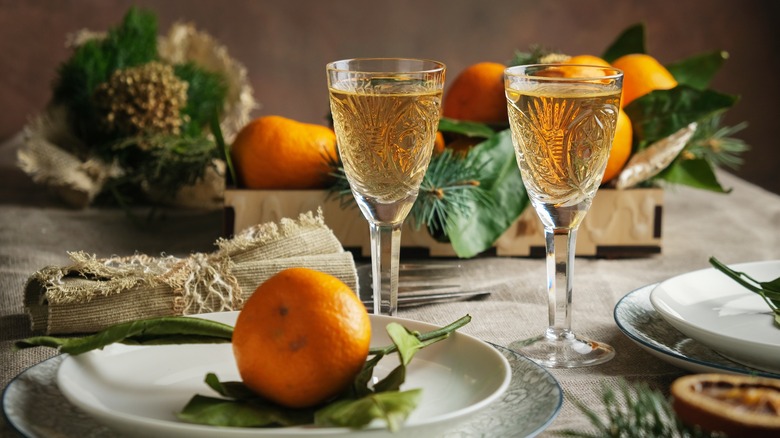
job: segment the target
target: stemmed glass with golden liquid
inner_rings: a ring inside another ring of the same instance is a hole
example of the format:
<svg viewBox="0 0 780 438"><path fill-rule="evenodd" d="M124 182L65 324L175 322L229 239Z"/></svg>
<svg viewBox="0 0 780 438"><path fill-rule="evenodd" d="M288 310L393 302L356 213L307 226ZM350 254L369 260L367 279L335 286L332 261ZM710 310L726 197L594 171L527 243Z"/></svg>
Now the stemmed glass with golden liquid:
<svg viewBox="0 0 780 438"><path fill-rule="evenodd" d="M351 190L361 211L369 223L371 243L374 314L394 315L397 311L397 298L401 227L417 197L419 188L430 161L441 112L441 99L445 75L445 65L437 61L396 58L367 58L336 61L326 65L331 111L340 155Z"/></svg>
<svg viewBox="0 0 780 438"><path fill-rule="evenodd" d="M608 345L575 335L571 328L571 311L574 258L577 229L586 215L603 176L611 146L620 104L623 74L620 70L606 66L552 65L532 65L511 67L505 70L505 86L510 124L517 160L528 195L545 229L549 327L542 335L510 345L543 366L565 368L599 364L611 360L615 351Z"/></svg>

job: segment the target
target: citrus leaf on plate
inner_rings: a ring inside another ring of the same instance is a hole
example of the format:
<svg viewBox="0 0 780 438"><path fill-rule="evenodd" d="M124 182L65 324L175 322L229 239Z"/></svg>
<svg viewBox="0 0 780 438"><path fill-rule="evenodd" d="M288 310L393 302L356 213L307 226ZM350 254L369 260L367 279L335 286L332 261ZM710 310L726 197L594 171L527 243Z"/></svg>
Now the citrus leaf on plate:
<svg viewBox="0 0 780 438"><path fill-rule="evenodd" d="M59 348L61 352L76 355L118 342L135 345L155 345L201 343L227 343L231 342L233 327L219 322L199 318L183 317L158 317L131 321L110 326L92 335L75 337L36 336L16 342L15 347L19 349L41 346Z"/></svg>
<svg viewBox="0 0 780 438"><path fill-rule="evenodd" d="M384 418L388 425L388 429L394 432L398 431L408 416L416 408L421 392L420 388L406 391L398 392L393 391L373 394L357 400L345 400L333 403L318 411L315 416L315 424L326 426L337 426L355 428L363 428L376 418Z"/></svg>
<svg viewBox="0 0 780 438"><path fill-rule="evenodd" d="M256 427L280 425L287 426L310 424L313 420L313 412L309 410L295 410L279 407L266 402L259 398L253 401L242 401L194 395L178 415L180 419L193 423L227 427Z"/></svg>

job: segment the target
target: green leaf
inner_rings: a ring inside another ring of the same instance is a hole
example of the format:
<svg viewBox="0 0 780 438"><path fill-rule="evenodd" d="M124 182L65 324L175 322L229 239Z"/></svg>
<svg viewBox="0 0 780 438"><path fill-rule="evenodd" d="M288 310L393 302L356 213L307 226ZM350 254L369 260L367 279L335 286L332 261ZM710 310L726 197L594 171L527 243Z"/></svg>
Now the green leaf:
<svg viewBox="0 0 780 438"><path fill-rule="evenodd" d="M420 388L401 392L384 392L370 395L357 400L346 400L333 403L315 413L315 424L323 426L332 426L349 427L355 429L365 427L376 418L381 418L386 421L390 430L394 432L398 431L408 416L417 406L421 392Z"/></svg>
<svg viewBox="0 0 780 438"><path fill-rule="evenodd" d="M178 418L192 423L228 427L288 426L310 424L314 418L314 411L305 409L295 410L287 408L282 408L259 399L252 402L232 400L194 395L180 413L178 413Z"/></svg>
<svg viewBox="0 0 780 438"><path fill-rule="evenodd" d="M212 389L224 397L239 400L248 400L257 398L257 394L249 388L242 382L221 382L214 373L208 373L205 379L205 383Z"/></svg>
<svg viewBox="0 0 780 438"><path fill-rule="evenodd" d="M623 31L611 45L606 49L601 58L610 63L615 60L624 55L635 53L646 53L645 38L645 27L643 23L639 23L632 26Z"/></svg>
<svg viewBox="0 0 780 438"><path fill-rule="evenodd" d="M440 120L438 129L443 132L450 132L465 135L469 137L488 138L494 135L495 131L487 125L482 123L458 120L449 118L441 118Z"/></svg>
<svg viewBox="0 0 780 438"><path fill-rule="evenodd" d="M350 388L344 396L350 398L359 398L367 395L373 392L369 387L369 385L372 381L374 368L385 355L383 352L379 352L366 361L361 371L356 375Z"/></svg>
<svg viewBox="0 0 780 438"><path fill-rule="evenodd" d="M160 317L126 322L111 326L92 335L77 337L64 337L44 336L32 337L16 342L15 347L19 349L41 346L59 348L60 352L75 355L81 354L94 349L99 349L116 342L137 345L152 345L198 343L229 343L232 337L233 327L222 323L199 318L183 317Z"/></svg>
<svg viewBox="0 0 780 438"><path fill-rule="evenodd" d="M389 336L398 349L398 352L401 358L401 364L405 366L409 364L416 352L424 346L424 345L414 334L409 332L405 327L398 323L392 322L386 326L386 330Z"/></svg>
<svg viewBox="0 0 780 438"><path fill-rule="evenodd" d="M423 340L419 338L419 333L415 332L411 332L405 327L398 323L392 322L387 325L386 330L389 336L397 348L403 365L408 365L416 353L427 346L440 341L448 337L450 332L444 333L438 336L427 338Z"/></svg>
<svg viewBox="0 0 780 438"><path fill-rule="evenodd" d="M380 393L390 391L399 391L401 386L405 381L406 375L406 367L403 363L396 367L382 379L375 384L373 392Z"/></svg>
<svg viewBox="0 0 780 438"><path fill-rule="evenodd" d="M484 175L481 185L494 201L495 208L471 208L469 214L460 214L453 217L447 229L447 234L457 255L462 258L472 257L492 247L493 243L511 226L527 206L529 202L516 161L510 130L504 130L473 148L470 154L477 154L476 158L482 162Z"/></svg>
<svg viewBox="0 0 780 438"><path fill-rule="evenodd" d="M714 51L693 56L668 66L667 67L679 84L687 85L702 90L707 88L715 74L720 68L728 57L728 53L724 51Z"/></svg>
<svg viewBox="0 0 780 438"><path fill-rule="evenodd" d="M736 271L724 264L714 257L710 257L709 261L712 266L723 273L742 286L752 292L760 295L776 315L780 314L780 277L768 282L760 282L743 272Z"/></svg>
<svg viewBox="0 0 780 438"><path fill-rule="evenodd" d="M723 188L717 180L711 165L706 159L684 159L678 158L668 167L658 175L658 178L670 183L690 186L695 188L704 189L720 193L727 193L730 191Z"/></svg>
<svg viewBox="0 0 780 438"><path fill-rule="evenodd" d="M727 110L737 102L736 97L709 90L699 90L686 85L679 85L671 90L656 90L631 102L625 109L632 122L634 136L642 140L637 146L640 150L649 145L676 132L689 124L702 118L710 116L719 111Z"/></svg>

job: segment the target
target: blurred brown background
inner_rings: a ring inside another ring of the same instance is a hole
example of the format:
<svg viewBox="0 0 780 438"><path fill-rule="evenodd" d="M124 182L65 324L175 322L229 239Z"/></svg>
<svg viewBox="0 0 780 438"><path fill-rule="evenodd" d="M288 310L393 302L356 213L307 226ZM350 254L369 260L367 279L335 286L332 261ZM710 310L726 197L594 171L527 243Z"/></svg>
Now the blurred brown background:
<svg viewBox="0 0 780 438"><path fill-rule="evenodd" d="M752 146L738 175L780 194L780 152L776 141L780 96L780 2L756 0L583 0L579 1L551 0L450 0L341 1L297 0L276 1L254 0L0 0L0 142L16 135L30 117L46 106L57 66L70 55L63 45L67 34L83 28L101 31L118 23L129 6L136 5L156 11L163 32L176 20L190 21L217 38L247 68L257 101L262 105L253 115L277 114L307 122L324 123L328 107L324 67L328 61L348 57L371 56L399 56L437 58L448 65L450 80L467 65L482 61L508 62L516 49L526 50L534 42L570 54L600 54L627 26L643 21L647 26L649 52L665 64L702 52L721 49L731 54L712 86L720 92L742 95L739 103L727 113L727 124L749 121L749 128L738 135Z"/></svg>

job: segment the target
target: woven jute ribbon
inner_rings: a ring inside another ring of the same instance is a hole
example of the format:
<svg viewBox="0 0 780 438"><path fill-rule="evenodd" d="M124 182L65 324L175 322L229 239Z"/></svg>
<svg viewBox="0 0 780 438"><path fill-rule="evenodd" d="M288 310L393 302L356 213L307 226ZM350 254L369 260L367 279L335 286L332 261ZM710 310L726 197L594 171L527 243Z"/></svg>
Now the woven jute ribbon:
<svg viewBox="0 0 780 438"><path fill-rule="evenodd" d="M292 267L304 267L328 273L340 279L355 291L359 283L352 254L344 250L340 242L325 224L321 213L307 212L294 219L285 219L252 227L229 239L221 239L216 242L217 250L211 253L194 253L185 258L166 256L155 257L139 254L123 257L98 258L84 252L69 252L70 265L45 267L31 275L25 288L24 305L30 317L33 331L54 334L95 332L113 324L141 318L238 310L260 284L281 270Z"/></svg>

